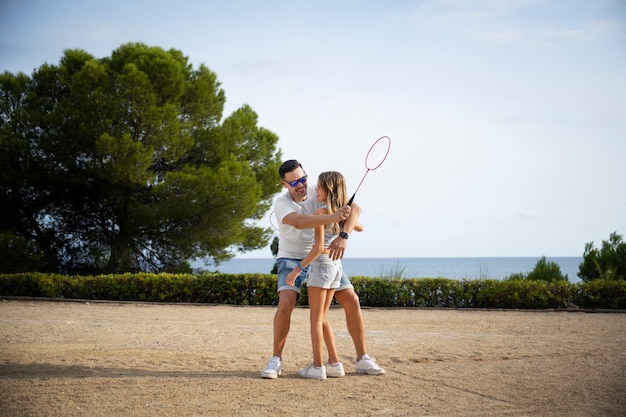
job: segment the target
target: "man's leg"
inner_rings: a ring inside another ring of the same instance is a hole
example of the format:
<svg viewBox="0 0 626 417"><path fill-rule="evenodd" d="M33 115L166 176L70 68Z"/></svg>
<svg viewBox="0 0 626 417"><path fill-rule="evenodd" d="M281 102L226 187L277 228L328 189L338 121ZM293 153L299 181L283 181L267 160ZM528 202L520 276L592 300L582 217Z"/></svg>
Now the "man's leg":
<svg viewBox="0 0 626 417"><path fill-rule="evenodd" d="M307 276L304 270L297 279L294 286L290 286L286 284L286 277L293 268L298 264L299 260L281 258L277 260L278 268L278 286L279 300L277 310L274 317L273 324L273 355L270 359L265 369L261 373L262 378L276 379L282 373L282 353L290 327L290 321L292 312L299 295L299 289Z"/></svg>
<svg viewBox="0 0 626 417"><path fill-rule="evenodd" d="M335 298L342 306L345 312L347 327L353 341L357 355L357 359L356 372L359 374L376 375L381 375L387 372L375 362L376 360L367 355L365 347L365 335L362 312L359 298L344 271L340 282L340 286L335 293Z"/></svg>
<svg viewBox="0 0 626 417"><path fill-rule="evenodd" d="M279 293L279 300L277 310L274 317L273 326L273 355L282 359L282 353L288 334L290 327L290 320L298 295L297 291L284 290Z"/></svg>
<svg viewBox="0 0 626 417"><path fill-rule="evenodd" d="M355 347L358 362L366 352L365 343L364 324L359 299L353 288L348 288L340 291L336 291L334 297L341 305L345 313L347 328Z"/></svg>

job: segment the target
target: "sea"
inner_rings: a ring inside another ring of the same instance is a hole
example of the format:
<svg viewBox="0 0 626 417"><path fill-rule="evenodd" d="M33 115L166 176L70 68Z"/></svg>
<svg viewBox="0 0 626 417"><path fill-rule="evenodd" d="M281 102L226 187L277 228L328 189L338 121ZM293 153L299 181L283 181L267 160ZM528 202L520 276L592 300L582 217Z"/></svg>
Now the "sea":
<svg viewBox="0 0 626 417"><path fill-rule="evenodd" d="M398 276L404 278L444 278L461 280L466 279L504 279L515 273L530 273L534 268L541 257L434 257L432 258L343 258L342 263L345 271L349 277L354 276L381 277ZM265 274L270 273L275 262L274 258L235 258L215 266L204 266L200 268L209 271L217 271L228 274L245 273L258 273ZM558 264L563 275L567 275L569 281L573 283L582 282L578 276L579 266L583 261L582 257L546 257L546 261Z"/></svg>

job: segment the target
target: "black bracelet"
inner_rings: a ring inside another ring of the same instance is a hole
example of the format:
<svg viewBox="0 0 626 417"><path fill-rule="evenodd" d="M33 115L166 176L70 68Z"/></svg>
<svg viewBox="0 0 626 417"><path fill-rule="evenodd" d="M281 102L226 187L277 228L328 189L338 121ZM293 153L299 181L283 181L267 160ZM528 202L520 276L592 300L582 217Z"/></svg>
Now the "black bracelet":
<svg viewBox="0 0 626 417"><path fill-rule="evenodd" d="M349 236L345 231L344 233L343 231L339 233L339 237L346 239L350 238L349 237Z"/></svg>

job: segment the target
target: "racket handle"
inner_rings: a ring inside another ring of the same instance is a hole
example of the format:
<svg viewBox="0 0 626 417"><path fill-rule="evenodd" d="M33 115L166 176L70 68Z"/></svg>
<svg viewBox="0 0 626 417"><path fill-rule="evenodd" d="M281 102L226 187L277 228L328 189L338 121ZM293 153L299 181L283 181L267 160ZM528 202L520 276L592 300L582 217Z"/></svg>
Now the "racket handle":
<svg viewBox="0 0 626 417"><path fill-rule="evenodd" d="M351 205L355 197L355 193L350 199L347 204L348 206L352 206Z"/></svg>

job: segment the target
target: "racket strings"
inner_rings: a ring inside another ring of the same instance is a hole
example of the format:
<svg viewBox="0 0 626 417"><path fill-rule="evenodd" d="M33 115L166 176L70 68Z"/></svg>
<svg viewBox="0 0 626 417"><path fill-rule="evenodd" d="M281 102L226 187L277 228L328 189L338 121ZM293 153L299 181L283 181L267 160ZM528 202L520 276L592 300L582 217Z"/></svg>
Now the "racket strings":
<svg viewBox="0 0 626 417"><path fill-rule="evenodd" d="M349 200L348 205L351 205L356 195L369 172L380 167L386 159L390 151L391 145L391 139L387 136L382 136L373 143L365 157L365 163L366 171L358 185L353 195ZM377 161L377 165L373 163Z"/></svg>
<svg viewBox="0 0 626 417"><path fill-rule="evenodd" d="M366 156L365 161L365 165L368 171L375 170L381 166L386 159L390 151L391 145L391 139L387 136L383 136L375 141L373 145L370 148ZM385 140L386 138L386 143L381 141Z"/></svg>

